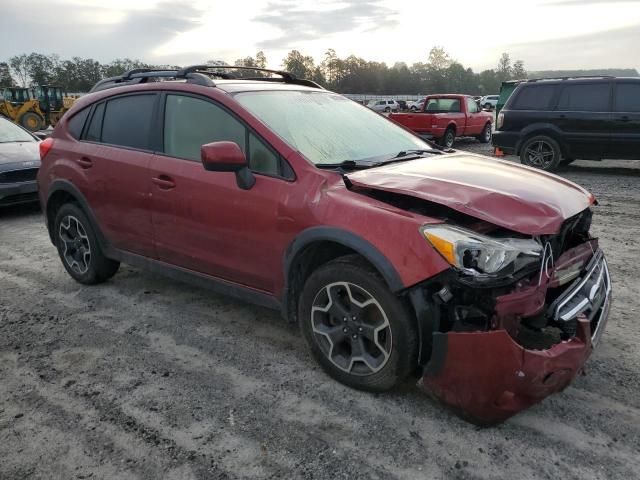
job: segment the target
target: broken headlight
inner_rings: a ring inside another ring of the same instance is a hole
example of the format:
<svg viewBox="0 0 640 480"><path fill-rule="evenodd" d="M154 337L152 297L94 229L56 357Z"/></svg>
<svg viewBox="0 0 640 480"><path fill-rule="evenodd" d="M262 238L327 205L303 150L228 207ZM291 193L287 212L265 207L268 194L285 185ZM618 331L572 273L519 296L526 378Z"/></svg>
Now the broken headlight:
<svg viewBox="0 0 640 480"><path fill-rule="evenodd" d="M480 275L495 276L514 273L533 263L538 263L542 255L542 246L533 239L505 238L492 238L463 228L447 225L428 225L422 227L421 231L425 237L438 252L453 266L470 275Z"/></svg>

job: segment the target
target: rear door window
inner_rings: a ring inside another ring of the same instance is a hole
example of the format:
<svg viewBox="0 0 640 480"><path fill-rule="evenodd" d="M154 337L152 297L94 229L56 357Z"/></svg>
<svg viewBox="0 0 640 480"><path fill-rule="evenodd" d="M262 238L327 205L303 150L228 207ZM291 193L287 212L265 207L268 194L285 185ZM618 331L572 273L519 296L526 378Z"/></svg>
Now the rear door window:
<svg viewBox="0 0 640 480"><path fill-rule="evenodd" d="M82 133L83 128L90 110L90 106L82 110L69 119L67 125L67 129L70 135L75 139L79 139Z"/></svg>
<svg viewBox="0 0 640 480"><path fill-rule="evenodd" d="M106 105L102 127L101 142L113 145L145 150L151 150L150 133L157 94L145 94L143 95L130 95L109 100Z"/></svg>
<svg viewBox="0 0 640 480"><path fill-rule="evenodd" d="M615 112L640 112L640 83L619 83L616 86Z"/></svg>
<svg viewBox="0 0 640 480"><path fill-rule="evenodd" d="M556 110L563 111L608 112L610 103L610 87L609 83L596 83L592 84L572 84L564 85L558 103Z"/></svg>
<svg viewBox="0 0 640 480"><path fill-rule="evenodd" d="M552 100L556 91L557 85L528 85L520 90L511 108L515 110L533 110L544 111L550 109Z"/></svg>

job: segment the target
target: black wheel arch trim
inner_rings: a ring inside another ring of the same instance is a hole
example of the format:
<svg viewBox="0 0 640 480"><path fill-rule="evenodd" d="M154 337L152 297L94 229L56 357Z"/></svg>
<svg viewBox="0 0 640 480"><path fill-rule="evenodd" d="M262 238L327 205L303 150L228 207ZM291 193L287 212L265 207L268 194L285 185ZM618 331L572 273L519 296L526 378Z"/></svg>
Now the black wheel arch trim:
<svg viewBox="0 0 640 480"><path fill-rule="evenodd" d="M535 136L548 136L557 142L563 155L564 155L566 150L563 139L564 135L562 131L556 125L545 123L535 123L527 126L521 130L519 139L515 147L516 155L520 155L522 147L523 147L527 140Z"/></svg>
<svg viewBox="0 0 640 480"><path fill-rule="evenodd" d="M74 184L67 180L62 179L58 179L51 184L46 201L46 205L43 206L43 211L45 215L45 220L51 241L55 245L54 233L52 230L53 225L51 224L55 219L49 218L48 209L52 197L58 192L62 191L74 197L88 218L95 233L101 248L106 253L109 249L109 245L105 237L100 228L96 218L85 196Z"/></svg>
<svg viewBox="0 0 640 480"><path fill-rule="evenodd" d="M297 235L287 248L283 261L284 285L282 297L283 312L284 318L290 318L290 312L286 311L289 305L291 292L289 282L292 266L296 258L305 248L314 243L324 241L337 243L353 250L367 259L382 276L392 292L398 292L406 287L396 269L384 254L369 242L358 235L338 227L325 226L309 227Z"/></svg>
<svg viewBox="0 0 640 480"><path fill-rule="evenodd" d="M358 235L338 227L319 226L317 227L311 227L298 234L288 247L285 255L284 266L285 275L288 277L291 266L298 253L311 244L320 241L330 241L341 244L352 249L367 259L381 274L393 292L396 292L405 288L400 276L395 268L392 264L382 252L369 242Z"/></svg>

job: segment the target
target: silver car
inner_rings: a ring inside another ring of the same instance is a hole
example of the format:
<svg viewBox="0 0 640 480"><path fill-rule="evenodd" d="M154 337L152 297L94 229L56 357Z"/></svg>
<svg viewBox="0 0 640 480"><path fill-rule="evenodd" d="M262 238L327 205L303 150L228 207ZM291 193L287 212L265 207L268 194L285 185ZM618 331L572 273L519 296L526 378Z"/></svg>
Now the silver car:
<svg viewBox="0 0 640 480"><path fill-rule="evenodd" d="M40 166L39 145L39 139L23 128L0 116L0 207L38 201L36 177Z"/></svg>
<svg viewBox="0 0 640 480"><path fill-rule="evenodd" d="M380 112L397 112L399 109L399 104L394 100L372 100L368 102L367 107L375 111Z"/></svg>

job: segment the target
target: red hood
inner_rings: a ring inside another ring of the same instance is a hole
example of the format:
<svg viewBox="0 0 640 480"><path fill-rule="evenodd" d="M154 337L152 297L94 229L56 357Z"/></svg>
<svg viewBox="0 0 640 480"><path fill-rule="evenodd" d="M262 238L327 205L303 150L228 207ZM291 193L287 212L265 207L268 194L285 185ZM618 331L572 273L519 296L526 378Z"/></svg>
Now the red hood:
<svg viewBox="0 0 640 480"><path fill-rule="evenodd" d="M456 153L393 164L355 172L347 175L354 187L381 190L412 196L446 206L471 216L514 231L529 235L556 234L565 220L579 213L595 202L593 195L579 186L558 176L517 164L466 153Z"/></svg>

